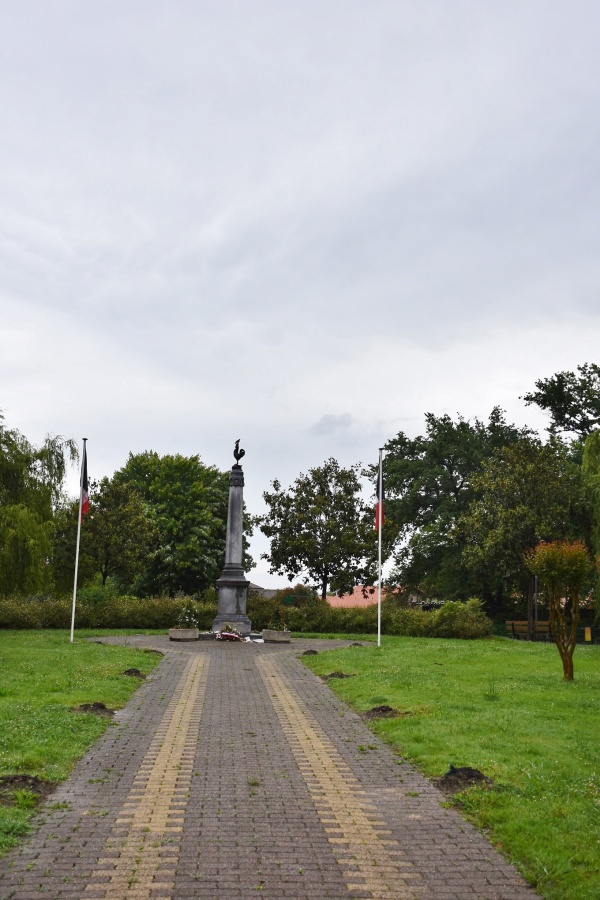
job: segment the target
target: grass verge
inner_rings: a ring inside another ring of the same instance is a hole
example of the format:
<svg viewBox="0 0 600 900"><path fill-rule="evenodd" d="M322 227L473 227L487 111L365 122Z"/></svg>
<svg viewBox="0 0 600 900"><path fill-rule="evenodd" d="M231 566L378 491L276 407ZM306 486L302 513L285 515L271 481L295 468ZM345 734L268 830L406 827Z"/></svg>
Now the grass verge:
<svg viewBox="0 0 600 900"><path fill-rule="evenodd" d="M64 780L75 763L108 726L109 720L90 714L73 713L70 708L99 700L111 709L121 708L141 682L138 678L121 675L126 668L136 668L147 675L160 657L129 647L94 644L83 639L109 632L90 631L78 632L74 644L70 645L68 631L0 631L0 776L28 774L52 782ZM26 789L18 789L12 792L4 790L0 798L0 854L12 846L27 829L28 821L35 810L36 796Z"/></svg>
<svg viewBox="0 0 600 900"><path fill-rule="evenodd" d="M372 642L376 641L376 637L370 634L353 634L333 632L322 633L312 632L292 632L292 638L319 639L332 639L347 640L359 642Z"/></svg>
<svg viewBox="0 0 600 900"><path fill-rule="evenodd" d="M453 801L523 873L547 900L591 900L600 896L600 646L578 647L575 656L575 682L563 683L560 660L554 645L518 642L502 638L468 642L460 640L384 637L381 650L370 646L323 652L303 660L318 675L340 670L357 677L328 682L338 695L360 712L385 703L404 715L370 722L372 728L428 776L442 776L452 765L475 767L494 780L492 787L474 787L456 796Z"/></svg>

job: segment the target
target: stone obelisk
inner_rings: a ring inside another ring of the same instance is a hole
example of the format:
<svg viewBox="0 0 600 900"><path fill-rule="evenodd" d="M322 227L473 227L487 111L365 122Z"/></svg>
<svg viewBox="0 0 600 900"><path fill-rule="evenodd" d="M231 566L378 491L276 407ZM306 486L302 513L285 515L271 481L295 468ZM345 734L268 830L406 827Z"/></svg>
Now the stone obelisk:
<svg viewBox="0 0 600 900"><path fill-rule="evenodd" d="M239 445L239 439L235 443L234 456L237 462L233 465L230 477L225 560L225 565L221 575L216 584L218 592L218 611L212 627L212 631L219 631L226 624L234 625L244 636L251 633L251 623L246 613L247 590L250 583L246 578L242 565L243 549L243 492L244 480L242 467L239 463L245 452Z"/></svg>

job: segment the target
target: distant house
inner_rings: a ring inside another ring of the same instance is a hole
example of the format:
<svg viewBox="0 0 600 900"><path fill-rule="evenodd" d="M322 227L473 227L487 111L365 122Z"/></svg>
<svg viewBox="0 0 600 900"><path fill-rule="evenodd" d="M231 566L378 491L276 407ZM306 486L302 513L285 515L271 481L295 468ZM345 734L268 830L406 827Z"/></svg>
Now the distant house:
<svg viewBox="0 0 600 900"><path fill-rule="evenodd" d="M407 590L400 587L393 587L383 586L382 591L382 600L394 600L403 607L437 608L441 603L434 601L428 601L424 591L418 588ZM378 602L377 587L370 586L365 588L366 596L363 595L363 585L357 585L352 592L340 596L333 594L327 595L327 601L330 606L340 608L365 608Z"/></svg>
<svg viewBox="0 0 600 900"><path fill-rule="evenodd" d="M253 592L265 598L269 599L275 596L277 589L267 589L257 585L253 583L250 583L248 589L248 590Z"/></svg>
<svg viewBox="0 0 600 900"><path fill-rule="evenodd" d="M389 598L397 601L401 606L408 607L412 607L427 608L426 604L428 603L427 597L424 591L419 588L404 589L400 585L389 590Z"/></svg>
<svg viewBox="0 0 600 900"><path fill-rule="evenodd" d="M378 599L377 587L365 587L366 597L363 593L363 586L359 585L354 588L352 592L340 596L333 594L327 595L327 602L331 607L342 608L364 608L377 603Z"/></svg>

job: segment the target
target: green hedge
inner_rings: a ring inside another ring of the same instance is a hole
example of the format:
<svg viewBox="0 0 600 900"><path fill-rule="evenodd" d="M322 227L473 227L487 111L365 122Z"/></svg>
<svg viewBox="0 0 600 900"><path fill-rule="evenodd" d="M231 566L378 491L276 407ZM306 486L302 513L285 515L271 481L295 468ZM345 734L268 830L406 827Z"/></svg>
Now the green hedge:
<svg viewBox="0 0 600 900"><path fill-rule="evenodd" d="M377 629L377 606L373 605L365 608L333 608L319 600L297 607L282 607L277 601L251 595L248 601L248 614L255 632L261 630L281 617L289 629L298 632L375 634ZM473 599L466 602L449 602L436 610L406 609L386 601L382 606L382 634L393 635L464 638L469 639L485 637L492 633L493 624L483 612L479 600ZM167 629L176 623L182 608L190 599L185 597L148 599L123 596L101 602L86 600L77 601L76 626L80 628L120 628ZM31 628L69 628L71 620L71 600L67 598L0 599L0 628L26 629ZM215 602L206 600L195 603L200 630L210 630L217 610Z"/></svg>
<svg viewBox="0 0 600 900"><path fill-rule="evenodd" d="M493 633L493 623L482 610L480 601L475 598L465 602L448 602L438 609L430 611L402 608L391 602L383 602L382 607L382 634L393 635L436 637L449 637L469 639L487 637ZM270 623L281 617L290 630L298 632L336 633L357 633L374 634L377 630L377 605L364 608L334 608L320 601L304 605L299 608L283 607L275 601L251 595L248 602L248 614L254 630L260 631Z"/></svg>
<svg viewBox="0 0 600 900"><path fill-rule="evenodd" d="M140 599L135 597L121 596L102 603L78 600L76 610L76 628L120 628L165 629L174 626L187 598L174 598ZM26 629L31 628L70 628L72 600L68 598L50 598L34 599L10 598L0 600L0 628ZM216 613L216 605L201 602L197 604L200 628L209 630Z"/></svg>

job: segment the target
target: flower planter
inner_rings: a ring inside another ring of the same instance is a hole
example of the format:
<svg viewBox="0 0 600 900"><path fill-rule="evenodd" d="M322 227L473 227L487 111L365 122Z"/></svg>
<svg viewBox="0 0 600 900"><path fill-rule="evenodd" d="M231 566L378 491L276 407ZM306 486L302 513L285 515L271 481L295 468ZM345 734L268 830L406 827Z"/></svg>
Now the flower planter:
<svg viewBox="0 0 600 900"><path fill-rule="evenodd" d="M262 634L263 640L266 642L276 642L289 643L291 639L291 632L286 630L263 629Z"/></svg>
<svg viewBox="0 0 600 900"><path fill-rule="evenodd" d="M169 639L173 641L195 641L199 639L199 628L171 628L168 633Z"/></svg>

